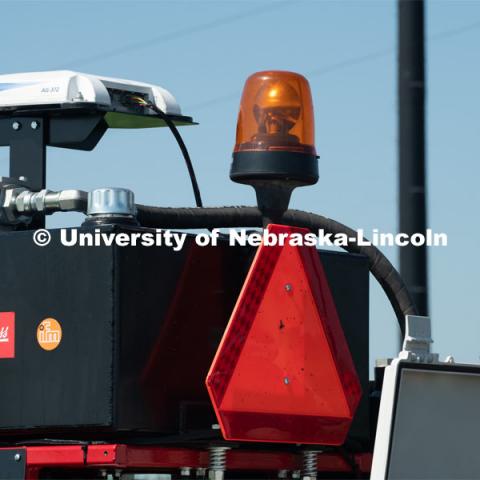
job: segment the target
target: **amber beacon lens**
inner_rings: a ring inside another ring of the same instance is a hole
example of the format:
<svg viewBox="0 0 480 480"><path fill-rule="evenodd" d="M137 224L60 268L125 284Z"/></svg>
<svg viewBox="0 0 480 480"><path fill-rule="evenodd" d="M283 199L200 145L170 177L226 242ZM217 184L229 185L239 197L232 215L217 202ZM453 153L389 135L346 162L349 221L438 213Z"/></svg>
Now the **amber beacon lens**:
<svg viewBox="0 0 480 480"><path fill-rule="evenodd" d="M297 73L281 71L257 72L248 78L243 91L237 125L236 141L231 172L232 180L244 183L273 179L291 181L298 185L315 183L318 178L317 158L314 141L314 121L312 100L309 84L305 77Z"/></svg>

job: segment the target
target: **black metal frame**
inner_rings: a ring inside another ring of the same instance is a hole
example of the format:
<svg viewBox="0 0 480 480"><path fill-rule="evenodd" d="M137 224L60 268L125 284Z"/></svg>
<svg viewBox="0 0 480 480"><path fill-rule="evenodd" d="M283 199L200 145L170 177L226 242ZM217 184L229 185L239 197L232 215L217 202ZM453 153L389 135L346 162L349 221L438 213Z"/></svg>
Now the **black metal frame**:
<svg viewBox="0 0 480 480"><path fill-rule="evenodd" d="M92 150L97 144L107 129L103 113L78 113L74 115L63 116L35 115L15 115L0 117L0 146L10 146L10 171L8 176L17 179L25 177L24 183L33 190L40 190L46 187L46 146L53 146L84 150Z"/></svg>
<svg viewBox="0 0 480 480"><path fill-rule="evenodd" d="M22 186L26 186L35 192L46 188L46 147L51 146L81 150L92 150L103 136L108 127L104 119L104 112L90 111L81 111L77 110L71 111L62 110L62 116L54 112L47 112L40 114L14 112L10 115L0 116L0 146L10 146L9 177L15 182ZM36 214L28 228L32 229L44 227L45 223L44 215Z"/></svg>

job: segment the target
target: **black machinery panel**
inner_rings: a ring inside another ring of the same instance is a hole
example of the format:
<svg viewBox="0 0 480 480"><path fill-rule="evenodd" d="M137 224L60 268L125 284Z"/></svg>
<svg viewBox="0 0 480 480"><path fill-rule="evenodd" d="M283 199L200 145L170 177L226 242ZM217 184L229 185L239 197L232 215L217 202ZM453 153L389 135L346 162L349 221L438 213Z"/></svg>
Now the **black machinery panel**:
<svg viewBox="0 0 480 480"><path fill-rule="evenodd" d="M0 233L0 312L14 312L15 358L0 358L0 380L3 388L0 397L0 434L25 438L50 437L104 439L161 435L183 435L193 431L210 431L212 423L216 423L204 383L206 375L241 288L254 254L254 249L246 247L231 247L221 241L218 247L198 247L190 235L182 251L176 252L168 247L66 247L59 243L59 230L52 230L52 242L46 247L37 247L32 240L33 231ZM321 251L320 255L364 392L351 433L368 431L368 263L363 256ZM147 231L136 227L103 226L101 231ZM42 344L42 339L59 328L61 335L47 337L51 342Z"/></svg>

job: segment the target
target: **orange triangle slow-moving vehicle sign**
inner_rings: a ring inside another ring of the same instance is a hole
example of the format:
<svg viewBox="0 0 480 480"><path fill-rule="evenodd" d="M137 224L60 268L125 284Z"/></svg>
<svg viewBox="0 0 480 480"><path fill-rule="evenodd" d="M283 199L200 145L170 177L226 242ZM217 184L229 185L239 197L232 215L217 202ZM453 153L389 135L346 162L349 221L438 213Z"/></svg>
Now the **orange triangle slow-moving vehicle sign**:
<svg viewBox="0 0 480 480"><path fill-rule="evenodd" d="M270 246L263 244L259 247L207 377L206 385L224 436L228 440L338 445L344 442L361 396L361 388L318 253L314 247L290 245L288 239L292 233L304 235L308 230L269 224L268 231L276 235L287 233L285 245Z"/></svg>

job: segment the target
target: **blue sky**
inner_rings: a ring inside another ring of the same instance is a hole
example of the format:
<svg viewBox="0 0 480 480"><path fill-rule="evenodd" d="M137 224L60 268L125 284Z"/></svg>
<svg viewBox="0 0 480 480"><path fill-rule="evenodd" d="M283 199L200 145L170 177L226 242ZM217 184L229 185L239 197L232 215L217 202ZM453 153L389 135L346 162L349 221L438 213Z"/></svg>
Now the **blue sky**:
<svg viewBox="0 0 480 480"><path fill-rule="evenodd" d="M254 204L253 190L230 182L228 175L240 94L246 76L258 70L283 69L301 72L310 80L316 113L316 141L320 159L320 181L316 186L295 191L291 206L327 215L351 226L393 232L397 230L396 31L396 6L394 1L207 1L0 1L1 25L0 73L66 69L143 81L162 85L175 95L185 114L192 115L201 125L181 129L196 167L205 205ZM428 155L429 227L449 235L449 247L429 250L430 302L436 351L462 361L477 362L480 354L480 320L477 307L480 230L478 219L480 165L479 160L480 106L480 1L427 1ZM50 189L122 186L134 189L138 202L168 206L191 206L194 201L183 161L168 130L110 131L92 153L56 149L49 152L48 185ZM385 296L372 278L371 285L371 359L395 355L397 347L396 321ZM50 227L76 223L77 217L57 216L49 220ZM0 174L7 174L7 150L0 151ZM399 251L386 247L383 251L396 265Z"/></svg>

